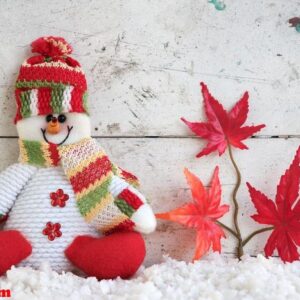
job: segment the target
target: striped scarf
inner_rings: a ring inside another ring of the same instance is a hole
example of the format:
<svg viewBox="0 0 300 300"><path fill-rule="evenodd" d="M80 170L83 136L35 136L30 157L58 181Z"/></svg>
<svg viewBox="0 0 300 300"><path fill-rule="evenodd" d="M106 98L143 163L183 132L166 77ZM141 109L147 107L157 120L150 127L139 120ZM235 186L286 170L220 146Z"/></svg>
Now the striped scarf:
<svg viewBox="0 0 300 300"><path fill-rule="evenodd" d="M88 223L92 224L103 233L108 233L116 229L122 229L132 227L132 223L130 217L137 208L136 204L127 202L120 196L115 199L110 192L110 187L114 175L118 176L134 186L138 186L138 181L136 177L130 173L123 170L112 163L102 148L97 144L96 140L90 138L86 138L77 143L57 147L56 145L42 142L19 140L20 150L19 162L25 163L41 167L61 166L73 188L76 198L78 207L81 214Z"/></svg>
<svg viewBox="0 0 300 300"><path fill-rule="evenodd" d="M20 162L40 167L45 167L58 166L60 161L58 149L57 145L45 142L31 141L23 140L19 139L19 143L20 153L19 160Z"/></svg>

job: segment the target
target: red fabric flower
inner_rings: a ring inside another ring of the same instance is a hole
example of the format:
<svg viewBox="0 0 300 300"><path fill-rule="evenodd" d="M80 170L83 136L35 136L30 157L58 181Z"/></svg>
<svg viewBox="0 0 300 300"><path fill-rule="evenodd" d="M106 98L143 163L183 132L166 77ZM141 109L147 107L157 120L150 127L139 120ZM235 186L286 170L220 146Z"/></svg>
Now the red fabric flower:
<svg viewBox="0 0 300 300"><path fill-rule="evenodd" d="M60 231L61 227L62 226L58 223L47 222L46 226L43 230L42 233L45 235L47 235L49 240L52 241L56 238L58 238L62 236L62 232Z"/></svg>
<svg viewBox="0 0 300 300"><path fill-rule="evenodd" d="M221 246L220 242L221 238L225 236L223 229L218 225L216 223L217 219L221 218L229 209L229 205L220 205L221 199L221 187L218 175L219 168L216 166L211 182L210 190L206 191L201 181L187 169L184 171L189 185L190 185L194 202L183 205L183 206L166 213L155 214L157 218L173 221L197 230L196 245L196 250L194 256L194 260L200 259L210 248L212 246L213 251L221 252Z"/></svg>
<svg viewBox="0 0 300 300"><path fill-rule="evenodd" d="M232 109L230 112L226 112L221 103L218 102L210 93L207 87L204 83L201 83L202 89L202 93L204 100L204 107L208 122L190 122L181 117L181 119L194 133L200 137L208 140L208 144L202 151L197 154L197 157L201 157L217 150L221 156L224 152L229 144L240 149L248 149L248 147L241 141L246 139L263 128L264 124L256 126L242 126L246 121L249 108L248 105L248 93L247 91Z"/></svg>
<svg viewBox="0 0 300 300"><path fill-rule="evenodd" d="M70 197L66 194L63 193L65 192L61 189L59 189L55 192L50 193L51 203L52 206L56 206L65 207L66 203L66 202L69 198Z"/></svg>
<svg viewBox="0 0 300 300"><path fill-rule="evenodd" d="M297 246L300 246L300 201L299 197L300 175L300 146L292 163L289 168L281 178L277 188L277 194L274 202L265 195L247 183L251 198L257 210L257 214L252 216L255 221L261 224L266 224L274 226L274 228L264 248L266 256L271 256L276 248L280 257L284 261L291 262L300 258L297 250Z"/></svg>

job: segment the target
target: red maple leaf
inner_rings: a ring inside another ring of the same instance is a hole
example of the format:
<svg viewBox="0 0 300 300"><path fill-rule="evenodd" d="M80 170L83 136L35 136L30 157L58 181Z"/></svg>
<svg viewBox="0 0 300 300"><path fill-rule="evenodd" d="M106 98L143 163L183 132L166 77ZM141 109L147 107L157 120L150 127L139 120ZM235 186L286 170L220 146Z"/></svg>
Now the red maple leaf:
<svg viewBox="0 0 300 300"><path fill-rule="evenodd" d="M245 92L241 99L237 102L230 112L226 112L224 108L210 93L206 85L201 81L202 92L204 103L205 112L208 120L208 122L190 122L183 118L180 119L198 136L208 140L208 144L201 152L197 154L197 157L201 157L209 154L214 151L218 150L220 156L223 154L229 144L240 149L248 149L248 147L241 141L246 139L263 128L265 124L254 126L246 126L242 127L246 120L249 109L248 102L249 97L248 92Z"/></svg>
<svg viewBox="0 0 300 300"><path fill-rule="evenodd" d="M283 261L291 262L300 258L297 250L297 246L300 246L300 201L299 196L300 174L300 147L299 147L292 163L289 168L281 178L277 188L277 194L274 202L261 192L252 187L248 182L247 184L251 198L257 210L257 214L252 216L255 221L261 224L265 224L272 225L274 228L265 246L264 250L267 257L272 255L275 249L277 249L279 255Z"/></svg>
<svg viewBox="0 0 300 300"><path fill-rule="evenodd" d="M173 221L197 230L196 245L196 251L193 260L199 260L210 248L212 246L213 251L221 251L220 239L225 236L223 229L218 225L216 223L217 219L223 216L229 209L229 205L220 205L221 199L221 187L218 175L219 170L216 166L211 182L211 187L206 191L201 181L186 168L184 171L187 181L191 188L192 195L194 202L183 205L183 206L166 213L162 213L156 214L156 217L161 219Z"/></svg>

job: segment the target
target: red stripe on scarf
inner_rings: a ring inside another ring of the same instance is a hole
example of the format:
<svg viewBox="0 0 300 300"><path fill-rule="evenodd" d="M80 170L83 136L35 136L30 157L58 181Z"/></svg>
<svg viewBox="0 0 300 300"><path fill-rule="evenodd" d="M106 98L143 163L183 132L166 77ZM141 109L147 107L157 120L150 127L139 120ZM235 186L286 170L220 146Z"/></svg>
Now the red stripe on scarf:
<svg viewBox="0 0 300 300"><path fill-rule="evenodd" d="M105 231L105 235L108 235L116 232L133 231L134 229L134 222L129 219L126 220L117 225L113 228L106 232Z"/></svg>
<svg viewBox="0 0 300 300"><path fill-rule="evenodd" d="M134 175L131 173L120 168L121 170L121 176L125 179L129 179L134 181L138 181L138 178Z"/></svg>
<svg viewBox="0 0 300 300"><path fill-rule="evenodd" d="M97 159L93 162L91 163L80 172L70 178L70 181L73 187L75 193L79 193L80 192L85 188L87 188L96 181L102 178L102 176L105 176L108 172L112 170L111 162L107 156L103 156L103 157Z"/></svg>
<svg viewBox="0 0 300 300"><path fill-rule="evenodd" d="M131 173L120 168L119 169L121 170L121 174L120 174L126 181L137 185L139 184L138 179L136 176Z"/></svg>
<svg viewBox="0 0 300 300"><path fill-rule="evenodd" d="M49 147L50 157L52 161L52 163L55 167L56 166L58 165L60 160L59 156L58 147L56 144L49 143Z"/></svg>

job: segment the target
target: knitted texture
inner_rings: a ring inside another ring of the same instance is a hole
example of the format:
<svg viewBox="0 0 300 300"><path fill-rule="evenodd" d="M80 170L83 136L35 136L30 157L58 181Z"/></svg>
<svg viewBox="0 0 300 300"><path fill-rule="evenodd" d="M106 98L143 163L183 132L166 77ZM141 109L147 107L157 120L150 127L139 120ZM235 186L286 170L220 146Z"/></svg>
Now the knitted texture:
<svg viewBox="0 0 300 300"><path fill-rule="evenodd" d="M4 226L4 230L17 230L23 234L32 246L32 254L19 265L22 266L29 266L35 268L39 268L41 263L47 261L51 264L51 268L59 272L64 271L71 271L74 267L64 254L65 249L70 245L77 236L84 235L99 237L99 232L91 225L86 222L79 212L72 186L66 177L61 167L40 168L36 168L29 165L20 164L16 164L12 171L14 171L8 179L13 184L7 185L7 190L13 189L16 196L16 189L14 182L17 180L11 178L18 178L20 173L25 173L24 169L34 169L34 173L32 173L30 178L19 192L16 201L10 201L6 202L6 207L9 211L9 216ZM52 202L52 193L56 193L61 188L64 194L68 195L69 199L64 207L58 205L54 206ZM46 236L44 230L49 222L53 224L60 224L61 237L57 237L57 230L50 230ZM0 199L0 205L5 197L1 185L1 191L0 196L3 192L3 199ZM56 236L52 241L51 233Z"/></svg>
<svg viewBox="0 0 300 300"><path fill-rule="evenodd" d="M137 195L135 200L131 200L132 196L125 195L125 191L129 184L115 175L116 171L123 173L117 167L112 164L102 148L97 143L94 139L89 138L83 140L78 143L59 147L59 151L62 165L66 175L70 182L76 195L77 203L80 212L87 222L94 225L97 229L104 233L111 232L117 227L121 230L122 228L131 229L135 224L129 220L133 213L144 203ZM113 179L116 177L119 179L119 182ZM133 176L129 176L131 181ZM126 171L124 174L128 174Z"/></svg>
<svg viewBox="0 0 300 300"><path fill-rule="evenodd" d="M9 211L13 205L15 201L17 196L33 175L36 171L35 167L28 165L13 164L0 174L0 185L1 189L0 196L0 215L5 216Z"/></svg>
<svg viewBox="0 0 300 300"><path fill-rule="evenodd" d="M0 174L0 214L6 215L9 211L9 217L4 226L4 230L18 230L26 237L32 246L33 251L31 255L20 264L20 266L29 266L38 268L42 262L48 261L53 269L59 272L72 270L72 265L64 254L65 249L70 245L77 236L86 235L99 237L99 233L94 226L99 219L101 224L103 219L107 222L110 215L105 214L97 216L95 223L87 223L79 211L76 198L76 195L70 182L61 166L48 168L44 167L35 167L28 164L21 164L20 163L11 166ZM118 176L113 174L109 188L109 192L114 199L126 188L131 188L128 183ZM105 233L111 233L117 231L131 230L135 224L129 219ZM44 231L49 222L61 225L59 229L61 235L54 230ZM63 206L57 205L52 200L58 200L58 198L67 200ZM104 212L108 211L117 212L119 210L115 205L113 211L109 205ZM51 233L56 237L52 240Z"/></svg>
<svg viewBox="0 0 300 300"><path fill-rule="evenodd" d="M67 55L72 53L72 48L63 38L53 37L44 37L35 41L31 44L32 48L32 52L36 52L40 54L27 59L22 65L17 80L15 93L17 105L17 113L15 118L15 122L28 117L37 115L56 114L67 112L87 112L87 85L85 76L78 62Z"/></svg>
<svg viewBox="0 0 300 300"><path fill-rule="evenodd" d="M58 166L60 163L60 156L57 145L45 142L32 141L19 139L19 145L20 149L19 162L36 166L43 167ZM122 169L115 164L111 163L111 168L113 173L126 181L135 187L139 187L139 182L137 177L129 172Z"/></svg>
<svg viewBox="0 0 300 300"><path fill-rule="evenodd" d="M139 187L139 181L137 177L131 173L127 171L126 171L114 164L112 165L112 169L114 173L114 174L123 179L130 184L135 187Z"/></svg>
<svg viewBox="0 0 300 300"><path fill-rule="evenodd" d="M56 144L50 144L45 142L29 141L19 139L19 143L20 151L19 161L23 163L27 163L36 166L44 167L57 166L59 163L59 155Z"/></svg>

